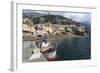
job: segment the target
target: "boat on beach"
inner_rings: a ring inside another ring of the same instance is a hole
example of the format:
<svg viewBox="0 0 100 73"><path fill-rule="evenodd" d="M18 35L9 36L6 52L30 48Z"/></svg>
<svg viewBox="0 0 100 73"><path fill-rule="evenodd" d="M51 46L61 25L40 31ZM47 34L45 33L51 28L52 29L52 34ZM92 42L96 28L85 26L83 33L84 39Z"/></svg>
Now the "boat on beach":
<svg viewBox="0 0 100 73"><path fill-rule="evenodd" d="M45 40L42 40L40 49L41 49L42 54L45 56L48 61L52 61L56 60L57 56L56 53L57 49L55 48L57 48L57 44L53 41L49 41L48 39L43 39Z"/></svg>
<svg viewBox="0 0 100 73"><path fill-rule="evenodd" d="M55 48L57 48L57 44L53 41L50 41L46 38L42 40L33 41L31 44L32 48L33 46L32 54L29 59L30 60L38 58L40 58L41 55L45 55L44 56L48 61L52 61L56 60L57 56L56 53L57 49Z"/></svg>
<svg viewBox="0 0 100 73"><path fill-rule="evenodd" d="M49 49L43 52L42 52L49 62L50 61L56 60L57 56L56 53L56 49L52 48L49 48Z"/></svg>

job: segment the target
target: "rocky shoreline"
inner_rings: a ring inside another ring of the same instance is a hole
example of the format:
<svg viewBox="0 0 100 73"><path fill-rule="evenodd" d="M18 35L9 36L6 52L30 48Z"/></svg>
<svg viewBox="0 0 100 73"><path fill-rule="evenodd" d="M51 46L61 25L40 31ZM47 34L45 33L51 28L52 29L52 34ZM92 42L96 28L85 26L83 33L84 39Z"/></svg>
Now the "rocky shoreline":
<svg viewBox="0 0 100 73"><path fill-rule="evenodd" d="M86 37L91 37L89 36L83 36L71 35L52 35L48 36L43 36L39 37L27 36L23 36L23 41L30 41L41 40L45 38L46 37L50 40L63 38L72 38L81 37L79 38L83 37L81 38Z"/></svg>

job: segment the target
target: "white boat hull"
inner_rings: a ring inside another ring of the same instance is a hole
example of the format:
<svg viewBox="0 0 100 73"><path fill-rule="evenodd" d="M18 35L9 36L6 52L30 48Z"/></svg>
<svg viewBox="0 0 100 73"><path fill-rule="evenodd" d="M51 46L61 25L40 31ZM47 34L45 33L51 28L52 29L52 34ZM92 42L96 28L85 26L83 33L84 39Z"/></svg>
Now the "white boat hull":
<svg viewBox="0 0 100 73"><path fill-rule="evenodd" d="M51 52L44 54L46 58L54 58L56 55L56 51L52 51L54 52Z"/></svg>

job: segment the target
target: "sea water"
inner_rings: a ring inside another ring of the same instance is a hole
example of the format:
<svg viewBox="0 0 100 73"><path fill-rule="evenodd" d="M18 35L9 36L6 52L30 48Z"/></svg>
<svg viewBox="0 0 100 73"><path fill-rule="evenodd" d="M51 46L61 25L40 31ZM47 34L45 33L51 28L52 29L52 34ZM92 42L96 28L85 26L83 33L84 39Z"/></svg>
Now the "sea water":
<svg viewBox="0 0 100 73"><path fill-rule="evenodd" d="M62 38L57 40L57 57L58 55L57 61L68 60L80 60L87 59L91 59L91 41L90 37L71 37L67 38Z"/></svg>

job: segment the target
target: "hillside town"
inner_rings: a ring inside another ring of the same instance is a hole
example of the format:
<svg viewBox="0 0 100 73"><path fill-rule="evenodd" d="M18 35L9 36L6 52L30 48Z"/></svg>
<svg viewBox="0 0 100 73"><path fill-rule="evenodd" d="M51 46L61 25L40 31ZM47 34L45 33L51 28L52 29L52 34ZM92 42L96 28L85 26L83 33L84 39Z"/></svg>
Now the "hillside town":
<svg viewBox="0 0 100 73"><path fill-rule="evenodd" d="M84 26L83 26L79 23L77 23L77 25L74 23L69 24L71 25L67 24L63 25L59 24L53 24L50 22L41 23L35 24L34 23L30 17L23 17L23 36L26 37L24 36L36 37L49 36L53 37L51 36L58 36L56 35L60 36L58 35L65 36L63 35L68 36L72 36L70 35L79 36L86 36L87 34Z"/></svg>

